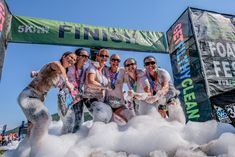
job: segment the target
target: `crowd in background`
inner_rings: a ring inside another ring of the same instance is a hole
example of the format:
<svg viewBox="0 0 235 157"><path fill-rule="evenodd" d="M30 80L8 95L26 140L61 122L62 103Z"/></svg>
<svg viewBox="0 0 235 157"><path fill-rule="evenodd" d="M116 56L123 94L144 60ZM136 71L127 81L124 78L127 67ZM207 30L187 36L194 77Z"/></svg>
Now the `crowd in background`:
<svg viewBox="0 0 235 157"><path fill-rule="evenodd" d="M0 146L6 146L10 143L12 143L12 141L17 141L18 140L18 136L17 133L10 133L8 134L0 134Z"/></svg>

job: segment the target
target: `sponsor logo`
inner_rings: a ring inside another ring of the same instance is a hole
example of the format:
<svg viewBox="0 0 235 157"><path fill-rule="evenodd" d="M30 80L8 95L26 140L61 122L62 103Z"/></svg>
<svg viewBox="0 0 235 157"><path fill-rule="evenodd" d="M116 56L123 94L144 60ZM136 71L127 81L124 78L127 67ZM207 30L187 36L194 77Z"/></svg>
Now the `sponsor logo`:
<svg viewBox="0 0 235 157"><path fill-rule="evenodd" d="M218 106L214 105L216 111L216 115L217 115L219 121L225 123L231 123L232 122L229 117L225 110L222 108Z"/></svg>
<svg viewBox="0 0 235 157"><path fill-rule="evenodd" d="M45 34L49 33L49 27L40 26L42 27L38 26L24 25L19 25L18 28L17 32L18 31L20 33L26 33L41 34Z"/></svg>

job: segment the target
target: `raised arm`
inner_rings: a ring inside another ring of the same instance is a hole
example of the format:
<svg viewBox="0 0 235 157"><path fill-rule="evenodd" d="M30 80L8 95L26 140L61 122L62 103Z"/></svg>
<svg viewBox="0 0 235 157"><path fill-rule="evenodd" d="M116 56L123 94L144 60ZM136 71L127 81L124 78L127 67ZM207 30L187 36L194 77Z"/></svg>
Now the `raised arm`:
<svg viewBox="0 0 235 157"><path fill-rule="evenodd" d="M50 64L50 68L53 70L58 72L58 74L60 74L63 78L63 79L65 82L65 86L67 86L68 87L70 91L74 90L74 88L73 84L68 81L68 76L67 78L66 69L59 63L61 62L53 62Z"/></svg>
<svg viewBox="0 0 235 157"><path fill-rule="evenodd" d="M167 70L161 69L161 71L159 71L161 74L163 78L163 81L161 85L161 89L160 90L161 94L163 94L163 95L167 93L169 89L169 84L171 79L170 74L166 71Z"/></svg>
<svg viewBox="0 0 235 157"><path fill-rule="evenodd" d="M106 89L108 88L102 85L102 84L95 80L96 74L94 73L88 72L87 78L88 80L88 85L90 88L97 89Z"/></svg>

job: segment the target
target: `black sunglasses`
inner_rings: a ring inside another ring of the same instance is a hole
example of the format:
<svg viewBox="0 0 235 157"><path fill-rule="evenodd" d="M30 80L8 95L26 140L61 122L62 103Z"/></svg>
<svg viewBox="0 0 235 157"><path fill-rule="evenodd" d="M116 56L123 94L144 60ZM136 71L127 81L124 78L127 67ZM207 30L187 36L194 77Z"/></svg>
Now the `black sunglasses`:
<svg viewBox="0 0 235 157"><path fill-rule="evenodd" d="M89 58L89 56L85 55L78 55L84 58Z"/></svg>
<svg viewBox="0 0 235 157"><path fill-rule="evenodd" d="M157 63L154 61L149 61L151 62L147 62L143 63L145 64L145 66L153 65Z"/></svg>
<svg viewBox="0 0 235 157"><path fill-rule="evenodd" d="M109 55L100 54L99 56L103 58L109 58Z"/></svg>
<svg viewBox="0 0 235 157"><path fill-rule="evenodd" d="M131 64L126 64L125 67L128 67L132 65L132 66L137 64L133 63L129 63Z"/></svg>
<svg viewBox="0 0 235 157"><path fill-rule="evenodd" d="M117 61L118 62L122 61L119 59L112 58L111 61L113 62Z"/></svg>

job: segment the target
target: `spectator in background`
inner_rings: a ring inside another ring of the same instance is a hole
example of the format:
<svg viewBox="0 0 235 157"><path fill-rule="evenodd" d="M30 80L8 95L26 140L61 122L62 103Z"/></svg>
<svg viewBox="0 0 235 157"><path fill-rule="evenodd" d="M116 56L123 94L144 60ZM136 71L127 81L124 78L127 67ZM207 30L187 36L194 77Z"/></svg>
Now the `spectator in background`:
<svg viewBox="0 0 235 157"><path fill-rule="evenodd" d="M0 143L2 146L3 138L3 137L0 133Z"/></svg>
<svg viewBox="0 0 235 157"><path fill-rule="evenodd" d="M8 135L3 135L2 146L7 146L9 142L9 140Z"/></svg>

